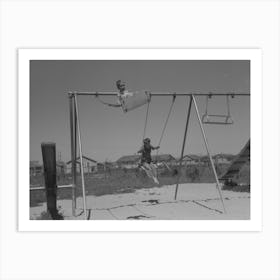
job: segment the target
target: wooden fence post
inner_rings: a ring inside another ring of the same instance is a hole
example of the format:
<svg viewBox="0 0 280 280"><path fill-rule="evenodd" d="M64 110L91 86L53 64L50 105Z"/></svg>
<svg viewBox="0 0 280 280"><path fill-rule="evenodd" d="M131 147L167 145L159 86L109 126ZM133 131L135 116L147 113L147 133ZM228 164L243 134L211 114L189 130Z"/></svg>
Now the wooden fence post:
<svg viewBox="0 0 280 280"><path fill-rule="evenodd" d="M57 206L57 192L56 171L56 152L55 143L41 143L44 170L45 186L46 192L47 210L51 216L53 220L63 219L63 217L58 213Z"/></svg>

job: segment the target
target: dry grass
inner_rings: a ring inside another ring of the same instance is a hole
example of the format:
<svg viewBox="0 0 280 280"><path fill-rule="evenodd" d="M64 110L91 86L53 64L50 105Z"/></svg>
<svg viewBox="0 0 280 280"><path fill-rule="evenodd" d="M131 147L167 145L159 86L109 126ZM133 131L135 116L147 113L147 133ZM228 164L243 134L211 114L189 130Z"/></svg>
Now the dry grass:
<svg viewBox="0 0 280 280"><path fill-rule="evenodd" d="M108 174L90 174L85 176L86 192L87 195L91 195L100 196L108 194L117 194L134 192L138 189L149 188L156 186L171 185L176 183L179 177L179 183L197 182L198 183L211 183L215 181L211 169L207 166L198 166L200 167L191 166L187 167L183 166L181 176L179 176L177 171L179 167L172 167L172 171L165 169L159 170L159 180L160 184L156 185L151 179L146 176L145 172L138 169L130 170L123 170L119 169L113 170ZM30 192L30 206L35 206L46 201L45 192L40 190ZM69 187L69 189L58 189L57 195L58 199L71 199L72 191ZM240 181L250 182L250 169L246 168L242 171L239 180ZM43 175L39 177L31 178L30 183L33 185L44 185ZM68 175L63 178L58 178L58 185L69 184L71 183L71 177ZM81 177L78 175L77 186L77 196L82 196ZM218 175L220 175L229 167L225 165L221 165L217 170Z"/></svg>

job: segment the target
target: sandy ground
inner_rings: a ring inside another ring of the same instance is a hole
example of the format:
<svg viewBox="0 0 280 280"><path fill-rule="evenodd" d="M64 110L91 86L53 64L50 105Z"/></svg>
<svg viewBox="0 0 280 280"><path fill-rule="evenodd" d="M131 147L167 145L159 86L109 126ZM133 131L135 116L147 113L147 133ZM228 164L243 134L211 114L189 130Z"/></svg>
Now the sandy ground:
<svg viewBox="0 0 280 280"><path fill-rule="evenodd" d="M223 208L215 184L181 184L178 191L177 200L174 200L175 189L175 185L165 186L160 188L142 189L132 193L98 196L100 197L91 196L87 196L87 204L88 218L98 220L115 220L138 219L165 220L243 220L250 219L250 194L240 192L222 191L226 212L227 213L223 213ZM82 208L82 198L77 198L77 209L76 217L72 217L72 200L58 200L57 205L65 219L83 219ZM30 219L38 219L42 212L46 211L46 204L44 203L39 206L30 208Z"/></svg>

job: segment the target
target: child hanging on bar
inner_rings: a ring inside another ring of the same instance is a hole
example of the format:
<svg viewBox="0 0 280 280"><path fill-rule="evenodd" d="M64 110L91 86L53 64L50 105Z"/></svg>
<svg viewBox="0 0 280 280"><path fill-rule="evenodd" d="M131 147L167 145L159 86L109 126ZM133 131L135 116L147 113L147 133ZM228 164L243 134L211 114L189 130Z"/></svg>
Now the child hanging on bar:
<svg viewBox="0 0 280 280"><path fill-rule="evenodd" d="M157 178L157 175L156 168L152 162L151 153L152 150L155 150L160 148L159 146L155 147L154 148L151 144L151 140L149 138L145 138L143 141L143 145L139 151L137 152L140 153L141 153L141 157L140 164L141 168L144 169L148 176L153 178L154 182L158 184L159 184L159 182Z"/></svg>
<svg viewBox="0 0 280 280"><path fill-rule="evenodd" d="M116 83L116 85L119 91L120 95L123 95L124 94L126 90L125 83L121 83L123 82L121 80L117 80Z"/></svg>
<svg viewBox="0 0 280 280"><path fill-rule="evenodd" d="M138 91L130 91L126 90L126 85L120 80L119 80L115 82L118 90L118 94L117 96L119 105L120 105L125 113L141 106L150 102L151 98L151 96L150 92L142 90Z"/></svg>

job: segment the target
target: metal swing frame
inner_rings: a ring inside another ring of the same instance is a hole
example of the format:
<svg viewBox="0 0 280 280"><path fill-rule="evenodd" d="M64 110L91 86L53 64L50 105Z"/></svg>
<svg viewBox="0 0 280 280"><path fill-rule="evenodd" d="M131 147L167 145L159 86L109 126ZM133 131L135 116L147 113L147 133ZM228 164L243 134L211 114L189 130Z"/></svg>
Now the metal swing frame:
<svg viewBox="0 0 280 280"><path fill-rule="evenodd" d="M68 92L70 119L70 129L71 151L71 157L72 167L71 171L72 177L72 213L74 217L76 214L77 202L76 204L77 196L76 192L77 186L77 172L76 167L77 151L79 151L81 170L83 205L83 209L84 219L88 219L87 210L86 191L83 164L83 157L81 133L78 105L78 96L117 96L119 92L95 92ZM196 101L196 96L207 96L210 94L202 93L176 93L176 97L181 96L189 97L189 104L187 112L187 116L183 142L181 151L181 155L179 165L179 174L177 180L174 199L177 199L182 162L184 154L187 132L188 130L192 104L194 104L196 114L200 127L207 152L216 183L216 188L219 194L220 201L221 201L224 213L226 213L224 202L221 190L221 186L217 175L212 157L204 129L202 120L200 116ZM249 93L214 93L211 95L222 96L250 96ZM150 92L151 96L163 97L174 96L174 93L164 92Z"/></svg>
<svg viewBox="0 0 280 280"><path fill-rule="evenodd" d="M226 95L227 113L226 115L222 114L209 114L208 111L209 99L213 98L211 92L210 94L206 96L206 104L205 113L202 117L202 123L207 124L226 125L230 125L234 123L234 122L231 116L230 109L230 100L229 102L230 95ZM214 120L211 120L211 118L214 118ZM230 96L233 98L234 95Z"/></svg>

